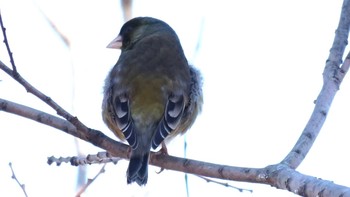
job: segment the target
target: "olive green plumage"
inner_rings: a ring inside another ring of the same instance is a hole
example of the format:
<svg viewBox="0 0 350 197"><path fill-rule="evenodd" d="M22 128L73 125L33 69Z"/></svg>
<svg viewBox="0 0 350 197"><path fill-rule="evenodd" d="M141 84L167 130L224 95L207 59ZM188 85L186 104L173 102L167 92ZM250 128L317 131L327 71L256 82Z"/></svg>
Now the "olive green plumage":
<svg viewBox="0 0 350 197"><path fill-rule="evenodd" d="M201 78L199 72L189 65L186 59L179 40L173 29L163 21L149 17L137 17L124 24L117 38L110 43L109 48L118 48L122 50L118 61L107 76L105 83L102 110L103 120L120 140L127 140L132 149L127 174L127 183L136 182L140 185L145 185L147 181L147 171L150 148L156 148L166 138L170 138L185 132L191 127L202 107Z"/></svg>

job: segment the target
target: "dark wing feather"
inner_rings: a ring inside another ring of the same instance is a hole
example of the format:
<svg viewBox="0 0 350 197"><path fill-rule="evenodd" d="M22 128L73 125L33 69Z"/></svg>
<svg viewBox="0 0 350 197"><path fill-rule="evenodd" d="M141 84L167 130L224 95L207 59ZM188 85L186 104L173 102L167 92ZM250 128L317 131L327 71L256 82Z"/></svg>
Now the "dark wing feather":
<svg viewBox="0 0 350 197"><path fill-rule="evenodd" d="M124 96L120 96L115 99L114 106L114 110L116 115L115 118L115 123L116 121L118 127L123 133L125 137L132 149L136 149L138 145L138 142L135 134L134 129L133 123L130 115L129 100L125 95Z"/></svg>
<svg viewBox="0 0 350 197"><path fill-rule="evenodd" d="M166 106L164 115L157 128L157 130L153 139L152 144L152 149L156 149L159 145L172 131L176 129L182 117L184 110L184 105L185 107L184 100L184 96L182 95L171 95L168 99Z"/></svg>

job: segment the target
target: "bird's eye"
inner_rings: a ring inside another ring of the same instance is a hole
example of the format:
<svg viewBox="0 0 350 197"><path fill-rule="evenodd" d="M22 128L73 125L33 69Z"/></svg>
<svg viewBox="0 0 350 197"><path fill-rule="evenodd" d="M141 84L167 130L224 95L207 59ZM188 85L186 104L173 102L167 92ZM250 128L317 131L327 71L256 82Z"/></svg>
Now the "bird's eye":
<svg viewBox="0 0 350 197"><path fill-rule="evenodd" d="M130 39L125 39L123 43L123 46L129 46L130 42L131 43Z"/></svg>

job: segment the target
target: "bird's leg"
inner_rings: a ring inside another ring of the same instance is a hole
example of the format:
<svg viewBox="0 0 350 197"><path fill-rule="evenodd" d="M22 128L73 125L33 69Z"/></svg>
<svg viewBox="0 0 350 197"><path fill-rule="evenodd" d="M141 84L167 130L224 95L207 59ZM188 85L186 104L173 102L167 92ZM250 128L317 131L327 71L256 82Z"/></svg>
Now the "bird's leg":
<svg viewBox="0 0 350 197"><path fill-rule="evenodd" d="M127 149L127 156L129 160L131 157L132 148L129 146Z"/></svg>
<svg viewBox="0 0 350 197"><path fill-rule="evenodd" d="M169 155L168 152L165 142L163 141L161 144L162 147L161 148L158 152L155 153L158 155L160 154L165 155ZM162 168L157 172L155 173L160 174L163 170L164 172L164 168Z"/></svg>
<svg viewBox="0 0 350 197"><path fill-rule="evenodd" d="M160 154L169 155L168 152L165 142L163 141L161 144L162 147L161 148L156 154Z"/></svg>

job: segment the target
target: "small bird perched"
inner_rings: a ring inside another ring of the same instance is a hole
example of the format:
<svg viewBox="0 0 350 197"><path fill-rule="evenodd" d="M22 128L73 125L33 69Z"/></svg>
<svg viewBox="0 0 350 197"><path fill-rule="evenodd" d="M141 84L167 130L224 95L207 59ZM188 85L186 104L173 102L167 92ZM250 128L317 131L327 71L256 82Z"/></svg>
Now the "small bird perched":
<svg viewBox="0 0 350 197"><path fill-rule="evenodd" d="M147 184L150 148L156 149L160 144L164 145L164 140L186 132L191 127L202 107L203 100L201 86L201 77L199 72L188 64L179 40L175 32L169 25L162 21L151 17L137 17L125 23L122 27L118 36L106 47L121 49L121 53L119 59L108 75L105 81L102 109L103 120L119 139L127 141L131 148L130 160L127 172L127 183L137 182L140 186Z"/></svg>

